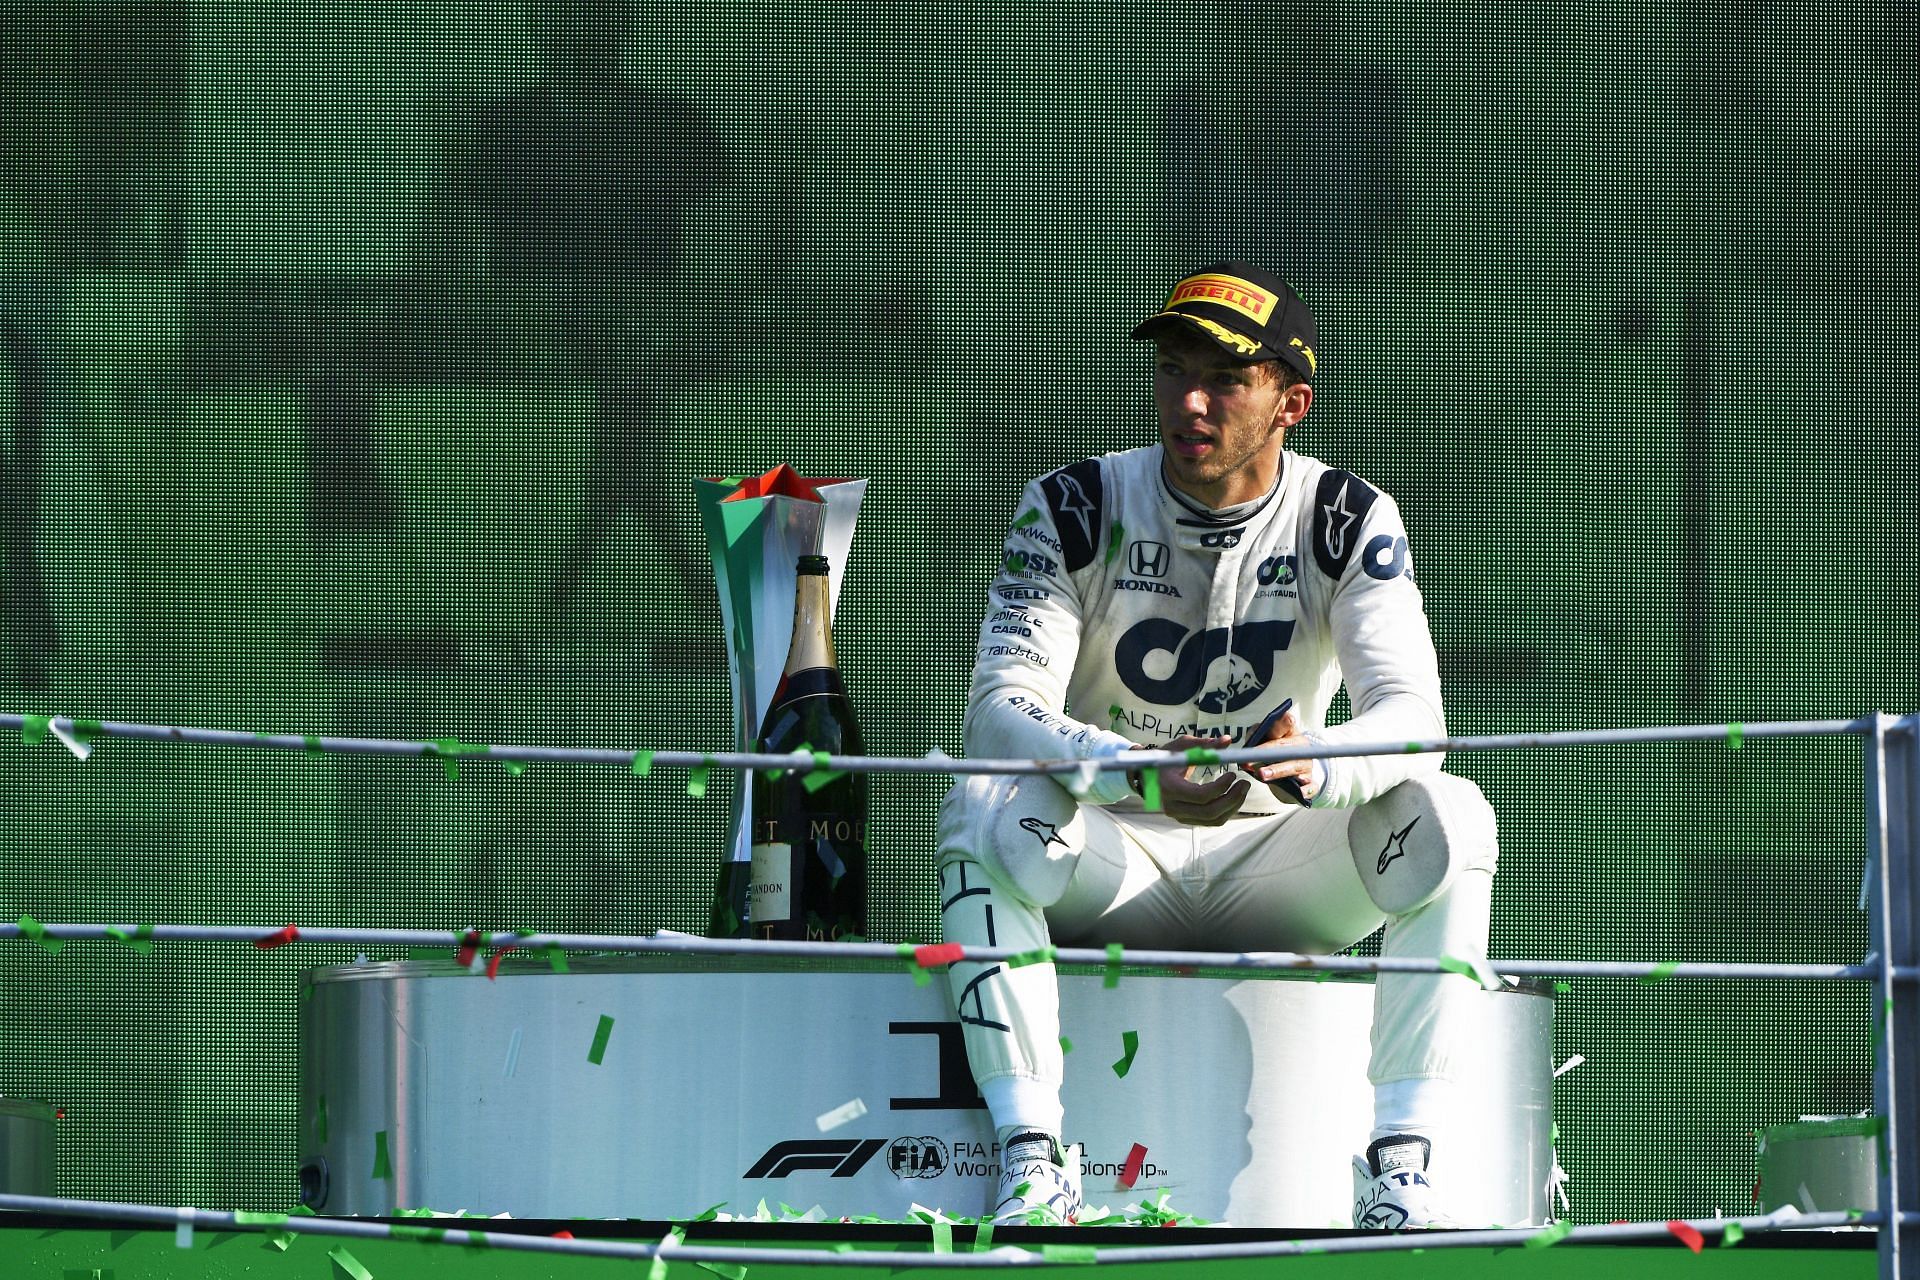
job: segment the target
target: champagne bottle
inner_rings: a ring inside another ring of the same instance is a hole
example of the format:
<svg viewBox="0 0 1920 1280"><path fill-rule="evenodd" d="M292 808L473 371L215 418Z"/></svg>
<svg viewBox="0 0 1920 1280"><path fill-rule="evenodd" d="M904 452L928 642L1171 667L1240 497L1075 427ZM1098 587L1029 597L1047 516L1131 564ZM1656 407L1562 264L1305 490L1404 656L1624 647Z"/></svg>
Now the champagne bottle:
<svg viewBox="0 0 1920 1280"><path fill-rule="evenodd" d="M809 790L807 768L790 769L776 779L758 770L752 777L752 839L750 884L746 906L749 936L760 939L829 941L866 934L866 890L867 774L847 772ZM842 755L865 754L860 730L835 661L831 638L828 563L826 556L804 555L799 560L793 635L785 669L758 739L758 750L772 754L805 750Z"/></svg>

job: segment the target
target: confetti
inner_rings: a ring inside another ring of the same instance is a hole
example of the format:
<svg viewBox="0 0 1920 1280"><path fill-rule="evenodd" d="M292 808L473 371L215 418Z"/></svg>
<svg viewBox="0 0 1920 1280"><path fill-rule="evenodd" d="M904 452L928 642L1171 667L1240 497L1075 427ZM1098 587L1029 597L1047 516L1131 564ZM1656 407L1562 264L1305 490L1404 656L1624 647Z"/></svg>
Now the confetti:
<svg viewBox="0 0 1920 1280"><path fill-rule="evenodd" d="M456 964L462 969L471 969L479 950L487 945L486 937L477 930L469 929L463 934L456 951Z"/></svg>
<svg viewBox="0 0 1920 1280"><path fill-rule="evenodd" d="M664 1253L670 1248L676 1248L684 1241L684 1228L675 1225L662 1240L650 1264L649 1280L666 1280L668 1273L668 1263Z"/></svg>
<svg viewBox="0 0 1920 1280"><path fill-rule="evenodd" d="M190 1207L181 1207L176 1212L176 1226L175 1247L179 1249L192 1250L194 1240L194 1209Z"/></svg>
<svg viewBox="0 0 1920 1280"><path fill-rule="evenodd" d="M1554 1070L1553 1075L1556 1079L1585 1062L1584 1055L1576 1053L1560 1066Z"/></svg>
<svg viewBox="0 0 1920 1280"><path fill-rule="evenodd" d="M1137 1030L1128 1030L1122 1033L1123 1057L1112 1065L1117 1077L1125 1078L1129 1072L1138 1049L1139 1037Z"/></svg>
<svg viewBox="0 0 1920 1280"><path fill-rule="evenodd" d="M299 940L299 931L295 925L290 924L277 932L255 940L252 945L256 948L263 950L272 949Z"/></svg>
<svg viewBox="0 0 1920 1280"><path fill-rule="evenodd" d="M71 732L56 719L50 722L50 731L80 761L87 761L92 751L92 747ZM98 722L78 721L73 723L77 731L85 732L90 726L94 733L98 731Z"/></svg>
<svg viewBox="0 0 1920 1280"><path fill-rule="evenodd" d="M52 717L47 715L28 715L23 717L21 735L23 744L31 746L44 742L49 732Z"/></svg>
<svg viewBox="0 0 1920 1280"><path fill-rule="evenodd" d="M704 798L711 769L711 761L703 757L702 763L689 768L687 787L688 796L695 799Z"/></svg>
<svg viewBox="0 0 1920 1280"><path fill-rule="evenodd" d="M1106 960L1103 987L1107 989L1117 988L1121 975L1121 968L1124 951L1121 943L1109 943L1106 947Z"/></svg>
<svg viewBox="0 0 1920 1280"><path fill-rule="evenodd" d="M56 954L66 945L63 941L47 936L45 926L29 915L22 914L18 919L18 925L22 934L30 939L49 954Z"/></svg>
<svg viewBox="0 0 1920 1280"><path fill-rule="evenodd" d="M1669 1232L1694 1253L1699 1255L1705 1242L1700 1232L1686 1222L1678 1221L1668 1221L1666 1225Z"/></svg>
<svg viewBox="0 0 1920 1280"><path fill-rule="evenodd" d="M1118 555L1121 547L1125 541L1125 532L1123 524L1117 520L1111 523L1109 534L1109 543L1104 563L1110 565Z"/></svg>
<svg viewBox="0 0 1920 1280"><path fill-rule="evenodd" d="M1092 1246L1045 1244L1042 1248L1042 1256L1048 1262L1066 1265L1091 1265L1097 1263L1097 1249Z"/></svg>
<svg viewBox="0 0 1920 1280"><path fill-rule="evenodd" d="M1736 1222L1729 1221L1725 1226L1722 1234L1721 1247L1731 1247L1739 1243L1744 1237L1744 1229Z"/></svg>
<svg viewBox="0 0 1920 1280"><path fill-rule="evenodd" d="M388 1179L393 1177L388 1147L388 1132L383 1130L375 1133L375 1151L372 1171L370 1176L375 1179Z"/></svg>
<svg viewBox="0 0 1920 1280"><path fill-rule="evenodd" d="M1063 1055L1072 1052L1073 1046L1072 1041L1064 1035L1059 1038L1059 1041Z"/></svg>
<svg viewBox="0 0 1920 1280"><path fill-rule="evenodd" d="M867 1107L861 1098L854 1099L816 1117L816 1127L821 1132L826 1132L844 1125L867 1114Z"/></svg>
<svg viewBox="0 0 1920 1280"><path fill-rule="evenodd" d="M602 1064L615 1020L610 1016L604 1014L600 1016L594 1039L588 1057L589 1062L595 1065Z"/></svg>
<svg viewBox="0 0 1920 1280"><path fill-rule="evenodd" d="M151 954L153 950L153 938L154 924L141 924L131 933L116 926L109 926L107 932L110 937L142 954Z"/></svg>
<svg viewBox="0 0 1920 1280"><path fill-rule="evenodd" d="M504 1078L512 1078L516 1071L518 1058L523 1038L523 1029L515 1028L510 1037L508 1048L502 1074Z"/></svg>
<svg viewBox="0 0 1920 1280"><path fill-rule="evenodd" d="M983 1219L977 1227L973 1247L973 1252L985 1252L990 1250L995 1227L990 1219Z"/></svg>
<svg viewBox="0 0 1920 1280"><path fill-rule="evenodd" d="M639 750L634 753L632 764L632 773L637 776L646 777L650 775L652 764L653 752L646 750Z"/></svg>
<svg viewBox="0 0 1920 1280"><path fill-rule="evenodd" d="M1158 770L1150 768L1142 771L1141 795L1145 809L1150 812L1161 812L1162 808Z"/></svg>
<svg viewBox="0 0 1920 1280"><path fill-rule="evenodd" d="M1524 1247L1530 1249L1541 1249L1551 1247L1569 1235L1573 1229L1573 1225L1570 1221L1562 1220L1551 1225L1546 1228L1531 1235L1525 1240Z"/></svg>
<svg viewBox="0 0 1920 1280"><path fill-rule="evenodd" d="M1118 1179L1120 1187L1131 1190L1137 1181L1144 1165L1147 1149L1143 1144L1133 1143Z"/></svg>
<svg viewBox="0 0 1920 1280"><path fill-rule="evenodd" d="M1038 963L1051 963L1055 958L1057 951L1053 945L1047 945L1011 956L1005 961L1009 968L1016 968Z"/></svg>
<svg viewBox="0 0 1920 1280"><path fill-rule="evenodd" d="M497 980L499 968L506 955L517 950L514 946L509 945L495 952L489 961L486 969L486 973L489 980Z"/></svg>
<svg viewBox="0 0 1920 1280"><path fill-rule="evenodd" d="M748 1270L744 1265L716 1262L703 1262L695 1263L700 1268L722 1277L726 1280L744 1280Z"/></svg>
<svg viewBox="0 0 1920 1280"><path fill-rule="evenodd" d="M1443 954L1437 961L1442 969L1473 979L1485 990L1501 990L1501 981L1484 958L1475 956L1463 958Z"/></svg>
<svg viewBox="0 0 1920 1280"><path fill-rule="evenodd" d="M921 968L930 968L959 962L964 959L964 948L962 944L955 943L915 946L913 953L914 962Z"/></svg>
<svg viewBox="0 0 1920 1280"><path fill-rule="evenodd" d="M953 1252L952 1229L952 1224L945 1221L935 1221L932 1225L932 1246L934 1254L949 1254Z"/></svg>
<svg viewBox="0 0 1920 1280"><path fill-rule="evenodd" d="M1219 752L1207 748L1194 747L1187 749L1185 756L1189 766L1219 765L1220 761Z"/></svg>
<svg viewBox="0 0 1920 1280"><path fill-rule="evenodd" d="M341 1246L330 1250L328 1255L339 1268L354 1280L372 1280L372 1273L351 1254L345 1247Z"/></svg>
<svg viewBox="0 0 1920 1280"><path fill-rule="evenodd" d="M1728 724L1727 745L1730 750L1738 750L1742 748L1744 737L1744 725L1738 721Z"/></svg>
<svg viewBox="0 0 1920 1280"><path fill-rule="evenodd" d="M1671 977L1678 967L1678 961L1667 961L1657 964L1651 972L1638 978L1640 982L1647 985L1657 984Z"/></svg>

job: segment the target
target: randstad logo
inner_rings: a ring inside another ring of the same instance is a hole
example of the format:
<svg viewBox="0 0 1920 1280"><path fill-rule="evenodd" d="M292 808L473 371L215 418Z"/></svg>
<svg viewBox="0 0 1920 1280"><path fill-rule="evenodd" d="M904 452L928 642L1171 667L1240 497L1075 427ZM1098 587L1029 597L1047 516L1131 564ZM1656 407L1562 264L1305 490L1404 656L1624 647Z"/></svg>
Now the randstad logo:
<svg viewBox="0 0 1920 1280"><path fill-rule="evenodd" d="M1204 301L1220 304L1243 314L1263 325L1275 306L1275 296L1243 280L1233 276L1205 274L1188 278L1176 286L1167 304L1168 311L1182 303Z"/></svg>

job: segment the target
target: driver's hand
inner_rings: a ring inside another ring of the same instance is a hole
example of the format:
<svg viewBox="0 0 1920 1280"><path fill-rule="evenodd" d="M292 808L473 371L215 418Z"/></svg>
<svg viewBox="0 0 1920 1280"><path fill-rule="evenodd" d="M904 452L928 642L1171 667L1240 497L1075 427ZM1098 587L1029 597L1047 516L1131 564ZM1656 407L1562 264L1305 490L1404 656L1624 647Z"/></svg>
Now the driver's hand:
<svg viewBox="0 0 1920 1280"><path fill-rule="evenodd" d="M1220 825L1237 814L1250 788L1250 782L1224 769L1206 782L1193 781L1194 765L1168 765L1157 770L1162 811L1183 824L1213 826ZM1179 752L1197 747L1218 750L1232 745L1229 737L1183 735L1158 748L1134 747ZM1138 778L1138 770L1129 779Z"/></svg>
<svg viewBox="0 0 1920 1280"><path fill-rule="evenodd" d="M1277 798L1290 803L1309 804L1319 790L1321 774L1316 760L1309 758L1269 763L1242 763L1237 767L1248 775L1268 785ZM1260 740L1246 743L1246 748L1308 746L1311 742L1301 734L1298 714L1289 706Z"/></svg>

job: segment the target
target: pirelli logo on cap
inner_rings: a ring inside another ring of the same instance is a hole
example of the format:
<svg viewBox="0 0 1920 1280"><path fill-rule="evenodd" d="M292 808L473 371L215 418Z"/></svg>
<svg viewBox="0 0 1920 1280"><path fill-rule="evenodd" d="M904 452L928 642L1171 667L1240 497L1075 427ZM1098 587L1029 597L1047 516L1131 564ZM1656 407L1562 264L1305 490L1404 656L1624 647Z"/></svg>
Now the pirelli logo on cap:
<svg viewBox="0 0 1920 1280"><path fill-rule="evenodd" d="M1166 305L1166 310L1172 310L1183 303L1204 301L1228 307L1245 315L1257 323L1264 325L1273 313L1277 300L1273 294L1237 277L1220 274L1204 274L1186 278L1175 287Z"/></svg>

